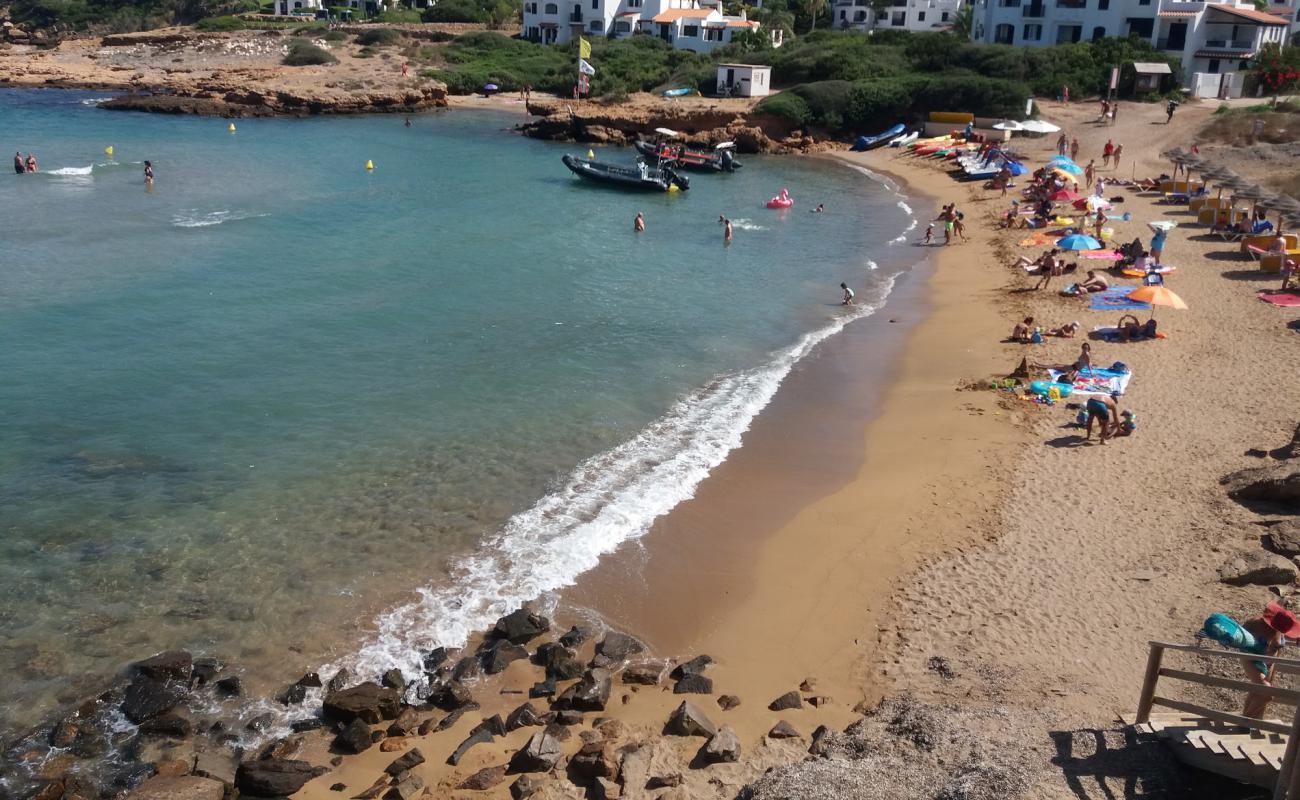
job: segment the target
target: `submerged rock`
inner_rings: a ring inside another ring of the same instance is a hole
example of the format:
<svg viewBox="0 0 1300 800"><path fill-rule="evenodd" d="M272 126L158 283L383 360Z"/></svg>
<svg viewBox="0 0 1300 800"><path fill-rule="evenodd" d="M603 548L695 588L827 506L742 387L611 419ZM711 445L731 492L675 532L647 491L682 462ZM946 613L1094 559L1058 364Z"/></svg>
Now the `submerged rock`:
<svg viewBox="0 0 1300 800"><path fill-rule="evenodd" d="M139 673L158 680L172 680L186 682L190 680L193 664L192 655L186 651L166 651L133 664L132 668Z"/></svg>
<svg viewBox="0 0 1300 800"><path fill-rule="evenodd" d="M183 686L175 682L156 679L143 674L137 676L125 690L120 708L123 714L131 721L137 724L161 715L184 702L186 694Z"/></svg>

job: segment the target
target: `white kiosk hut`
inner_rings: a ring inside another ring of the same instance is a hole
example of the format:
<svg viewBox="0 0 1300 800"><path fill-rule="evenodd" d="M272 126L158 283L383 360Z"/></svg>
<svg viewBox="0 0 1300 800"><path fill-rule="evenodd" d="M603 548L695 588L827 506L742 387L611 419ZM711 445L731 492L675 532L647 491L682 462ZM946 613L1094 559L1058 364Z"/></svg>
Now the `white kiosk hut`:
<svg viewBox="0 0 1300 800"><path fill-rule="evenodd" d="M764 65L732 64L723 63L718 65L717 74L717 95L724 96L760 97L770 94L770 79L771 67Z"/></svg>

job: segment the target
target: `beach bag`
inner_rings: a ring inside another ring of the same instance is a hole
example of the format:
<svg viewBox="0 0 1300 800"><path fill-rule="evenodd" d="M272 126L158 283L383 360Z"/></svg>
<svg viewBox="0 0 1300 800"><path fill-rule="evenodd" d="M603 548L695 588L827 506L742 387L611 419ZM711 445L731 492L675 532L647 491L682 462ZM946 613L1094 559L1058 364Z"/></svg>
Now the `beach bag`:
<svg viewBox="0 0 1300 800"><path fill-rule="evenodd" d="M1124 362L1117 361L1113 363L1110 369L1111 371L1123 374L1128 373L1130 370Z"/></svg>
<svg viewBox="0 0 1300 800"><path fill-rule="evenodd" d="M1042 343L1043 339L1041 332L1036 329L1030 338L1030 342L1035 344Z"/></svg>

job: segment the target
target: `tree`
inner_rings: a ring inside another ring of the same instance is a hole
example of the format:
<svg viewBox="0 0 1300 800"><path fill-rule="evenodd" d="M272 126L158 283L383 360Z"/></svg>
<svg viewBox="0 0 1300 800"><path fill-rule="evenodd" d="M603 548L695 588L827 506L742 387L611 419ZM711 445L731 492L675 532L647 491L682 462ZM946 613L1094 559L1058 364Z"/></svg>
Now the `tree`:
<svg viewBox="0 0 1300 800"><path fill-rule="evenodd" d="M784 36L792 37L794 33L795 16L789 10L785 0L768 0L761 9L752 9L749 13L750 18L758 21L768 34L775 30L781 30Z"/></svg>
<svg viewBox="0 0 1300 800"><path fill-rule="evenodd" d="M815 28L817 16L827 9L827 0L802 0L803 10L811 19L809 31L811 33Z"/></svg>
<svg viewBox="0 0 1300 800"><path fill-rule="evenodd" d="M965 3L961 8L953 19L952 26L952 33L963 41L969 41L973 35L974 17L974 11L973 6L969 3Z"/></svg>
<svg viewBox="0 0 1300 800"><path fill-rule="evenodd" d="M1275 43L1263 45L1250 64L1251 69L1259 83L1274 94L1274 104L1282 93L1292 91L1300 80L1300 48L1292 47L1284 47Z"/></svg>

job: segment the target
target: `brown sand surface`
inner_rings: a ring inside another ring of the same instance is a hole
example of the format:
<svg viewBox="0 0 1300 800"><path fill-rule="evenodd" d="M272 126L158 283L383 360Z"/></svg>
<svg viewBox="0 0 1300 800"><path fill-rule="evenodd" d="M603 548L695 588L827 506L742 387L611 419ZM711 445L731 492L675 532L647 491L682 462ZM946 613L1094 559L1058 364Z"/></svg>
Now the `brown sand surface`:
<svg viewBox="0 0 1300 800"><path fill-rule="evenodd" d="M1139 412L1138 434L1100 446L1070 426L1074 411L1031 405L988 390L958 391L961 386L1010 371L1024 357L1047 363L1073 361L1082 339L1027 346L1000 343L1018 317L1031 312L1041 323L1113 324L1118 313L1093 312L1053 291L1027 292L1034 279L1008 266L1024 233L998 231L994 221L1007 202L973 184L957 184L931 164L893 151L843 156L905 177L913 191L960 203L972 240L934 249L936 268L924 292L932 312L908 333L898 371L878 405L858 410L869 422L855 445L832 449L823 481L809 480L797 424L787 459L768 420L800 418L779 403L756 424L752 439L701 492L648 534L633 556L646 584L622 595L605 566L567 596L603 609L622 628L647 631L658 656L713 655L716 692L739 694L743 705L725 713L701 696L701 707L739 732L746 762L691 773L691 797L732 797L742 781L803 750L773 748L760 734L782 717L805 733L815 724L844 725L857 701L904 690L945 702L997 707L1003 726L1022 732L1026 761L1040 777L1028 797L1117 797L1144 768L1116 750L1115 714L1134 707L1148 639L1186 641L1209 612L1258 607L1271 597L1262 587L1233 588L1217 583L1213 570L1232 553L1258 546L1258 517L1228 501L1216 481L1222 474L1255 463L1244 451L1284 443L1297 419L1286 398L1300 397L1295 334L1286 327L1300 312L1262 305L1253 295L1264 286L1231 245L1205 240L1194 226L1172 232L1163 260L1180 268L1166 283L1189 303L1190 311L1156 310L1166 340L1124 345L1093 341L1094 362L1125 361L1135 375L1121 406ZM1045 115L1081 139L1082 163L1109 137L1126 144L1124 167L1100 174L1145 175L1168 169L1156 153L1189 143L1210 109L1186 105L1168 127L1159 108L1126 104L1116 127L1093 126L1094 105L1048 106ZM478 748L455 770L439 764L479 716L471 713L452 730L416 742L430 760L421 770L439 797L504 796L506 783L489 793L453 792L448 788L482 766L503 763L524 733ZM651 738L678 699L663 689L619 689L611 715L624 722L626 739ZM374 749L307 787L301 797L327 797L335 780L362 789L395 754ZM1144 222L1164 217L1187 223L1187 213L1117 187L1133 222L1112 222L1120 241L1148 235ZM764 706L808 676L833 701L826 707L775 714ZM780 480L783 469L799 478L786 497L817 495L794 514L741 499ZM1223 796L1215 785L1193 777L1168 796ZM1016 141L1035 165L1051 155L1052 139ZM522 697L480 695L486 713L519 703ZM522 662L507 670L507 688L534 679ZM663 757L686 763L697 744L674 743ZM685 537L711 532L706 551ZM579 796L559 783L548 796Z"/></svg>

